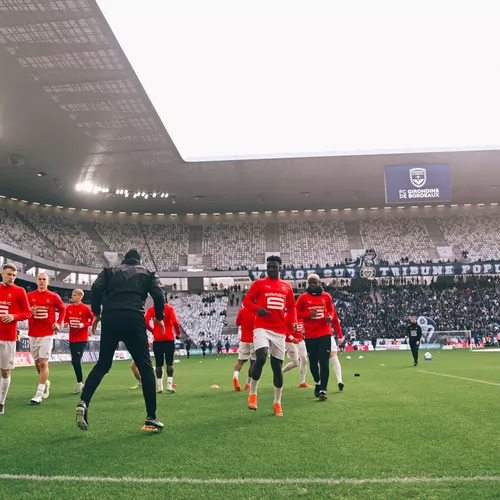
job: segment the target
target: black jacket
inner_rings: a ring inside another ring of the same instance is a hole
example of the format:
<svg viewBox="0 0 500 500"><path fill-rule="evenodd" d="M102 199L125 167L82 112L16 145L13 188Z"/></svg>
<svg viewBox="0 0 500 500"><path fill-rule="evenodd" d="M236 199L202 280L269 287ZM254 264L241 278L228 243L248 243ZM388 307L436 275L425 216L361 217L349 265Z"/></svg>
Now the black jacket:
<svg viewBox="0 0 500 500"><path fill-rule="evenodd" d="M413 342L420 341L422 336L422 330L420 326L416 323L410 323L407 327L407 336L409 337L409 341L412 343Z"/></svg>
<svg viewBox="0 0 500 500"><path fill-rule="evenodd" d="M165 302L164 293L160 286L160 282L155 273L142 266L137 259L125 259L120 266L104 269L98 276L92 286L91 308L94 316L101 316L101 303L102 305L102 314L114 311L122 311L135 312L145 315L145 302L149 293L154 301L156 319L160 320L164 318L164 308Z"/></svg>

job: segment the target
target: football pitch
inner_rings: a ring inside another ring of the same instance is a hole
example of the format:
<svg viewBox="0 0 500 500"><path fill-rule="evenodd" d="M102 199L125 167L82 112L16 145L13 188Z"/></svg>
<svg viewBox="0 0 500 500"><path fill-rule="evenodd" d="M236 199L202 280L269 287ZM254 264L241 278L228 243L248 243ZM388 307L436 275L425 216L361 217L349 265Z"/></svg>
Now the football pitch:
<svg viewBox="0 0 500 500"><path fill-rule="evenodd" d="M140 432L145 415L142 393L128 389L135 383L127 362L116 362L95 395L89 410L89 431L80 431L75 425L75 408L79 398L71 393L76 385L71 365L51 366L51 396L38 407L29 404L38 383L34 367L15 369L4 415L0 416L1 456L0 467L0 498L43 498L288 499L404 499L445 499L500 498L500 445L499 430L500 382L500 353L471 353L467 351L432 351L433 361L422 361L414 368L409 352L369 352L360 360L355 352L349 362L341 355L346 390L339 394L332 370L328 402L315 401L311 390L298 388L298 370L284 374L283 418L273 417L273 392L270 366L267 362L259 389L258 412L247 410L247 392L236 393L232 387L232 374L236 356L182 359L175 367L176 394L158 394L158 418L167 425L162 433ZM242 388L246 378L242 371L240 381ZM84 364L84 374L92 366Z"/></svg>

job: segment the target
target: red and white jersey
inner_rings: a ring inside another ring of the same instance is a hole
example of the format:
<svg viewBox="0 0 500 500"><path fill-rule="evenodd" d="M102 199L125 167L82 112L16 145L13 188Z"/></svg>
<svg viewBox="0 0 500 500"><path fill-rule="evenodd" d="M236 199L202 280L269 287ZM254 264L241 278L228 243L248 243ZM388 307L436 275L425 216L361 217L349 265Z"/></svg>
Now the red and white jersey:
<svg viewBox="0 0 500 500"><path fill-rule="evenodd" d="M241 327L241 336L240 341L246 343L253 343L253 337L254 323L256 315L255 312L244 307L240 309L240 310L236 319L236 325Z"/></svg>
<svg viewBox="0 0 500 500"><path fill-rule="evenodd" d="M163 320L166 333L162 334L160 326L158 323L154 322L154 327L151 326L156 315L154 306L151 306L147 311L145 316L146 328L153 334L154 342L168 340L172 341L175 340L175 336L181 336L181 331L180 326L174 309L170 304L165 304L164 311L164 318Z"/></svg>
<svg viewBox="0 0 500 500"><path fill-rule="evenodd" d="M293 324L289 323L287 325L287 331L286 342L291 344L294 338L298 340L299 342L304 340L303 339L303 332L304 326L303 322L299 320L297 324L297 327L296 332Z"/></svg>
<svg viewBox="0 0 500 500"><path fill-rule="evenodd" d="M254 322L254 329L262 328L279 334L286 335L286 322L296 323L296 314L294 294L291 286L280 278L274 279L267 277L256 281L251 286L243 301L243 306L248 309L257 313L258 309L263 308L268 312L268 316L264 317L256 315Z"/></svg>
<svg viewBox="0 0 500 500"><path fill-rule="evenodd" d="M55 335L52 326L56 321L56 309L60 315L58 315L57 324L62 325L65 315L65 307L59 295L49 290L42 292L36 290L28 294L28 301L31 308L36 307L29 322L29 330L28 335L31 337L45 337Z"/></svg>
<svg viewBox="0 0 500 500"><path fill-rule="evenodd" d="M82 303L78 304L80 305L70 304L66 309L64 323L70 327L69 332L69 342L88 342L88 329L92 324L94 317L90 308L90 307Z"/></svg>
<svg viewBox="0 0 500 500"><path fill-rule="evenodd" d="M340 341L343 337L339 319L334 307L332 299L328 293L324 292L320 295L313 295L306 292L299 297L297 301L297 317L304 322L305 339L315 338L332 334L332 330L331 326L333 325ZM331 324L326 320L327 316L332 318ZM311 317L312 311L316 311L316 317Z"/></svg>
<svg viewBox="0 0 500 500"><path fill-rule="evenodd" d="M31 318L31 313L26 292L23 288L14 284L7 286L0 284L0 316L11 314L14 316L14 321L10 323L6 324L0 322L0 341L16 341L17 333L17 322Z"/></svg>

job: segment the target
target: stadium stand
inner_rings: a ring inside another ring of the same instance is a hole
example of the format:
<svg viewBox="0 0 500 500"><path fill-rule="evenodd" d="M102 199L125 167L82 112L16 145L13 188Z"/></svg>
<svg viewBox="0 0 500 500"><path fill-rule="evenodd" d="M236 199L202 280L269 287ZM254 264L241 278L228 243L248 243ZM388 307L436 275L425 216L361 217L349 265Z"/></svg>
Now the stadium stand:
<svg viewBox="0 0 500 500"><path fill-rule="evenodd" d="M396 262L403 258L409 258L412 262L428 261L431 257L430 251L434 246L421 219L417 218L385 218L383 219L363 219L359 221L360 232L365 248L372 248L377 251L378 257L390 262Z"/></svg>
<svg viewBox="0 0 500 500"><path fill-rule="evenodd" d="M404 285L386 284L379 289L368 291L356 291L349 288L330 289L344 331L352 333L356 338L369 340L373 337L389 338L404 337L406 324L412 314L429 318L435 322L437 331L469 330L480 335L490 334L495 337L500 331L500 317L499 313L500 299L500 281L496 279L478 279L469 277L466 282L458 278L451 286L441 287L434 284L428 285L415 285L408 283Z"/></svg>
<svg viewBox="0 0 500 500"><path fill-rule="evenodd" d="M158 271L177 270L181 261L187 262L190 226L186 224L146 224L137 222L77 221L64 217L0 209L0 222L5 230L2 242L53 261L98 268L105 266L104 251L108 250L122 254L132 246L141 252L144 264ZM327 265L332 266L341 262L351 253L345 222L336 220L277 222L274 251L279 247L284 263L296 266ZM361 219L358 225L363 248L373 248L378 254L379 259L393 263L407 258L413 262L436 260L436 247L426 228L427 219L390 217L377 219ZM267 245L266 222L247 223L207 223L202 226L201 248L206 267L225 269L245 266L250 268L263 261ZM467 252L469 260L500 259L500 242L497 237L500 230L500 216L438 217L432 220L449 246Z"/></svg>
<svg viewBox="0 0 500 500"><path fill-rule="evenodd" d="M0 223L2 227L4 235L2 239L5 243L30 253L55 261L67 262L67 258L61 253L49 246L47 241L35 230L27 225L18 214L4 209L0 209Z"/></svg>
<svg viewBox="0 0 500 500"><path fill-rule="evenodd" d="M99 250L84 229L81 223L62 217L47 216L38 214L33 212L22 212L23 217L34 226L50 241L54 244L56 248L63 250L73 257L76 264L84 266L100 268L104 265L102 254L99 255Z"/></svg>
<svg viewBox="0 0 500 500"><path fill-rule="evenodd" d="M188 254L189 236L189 226L180 224L169 225L163 224L141 224L142 230L152 255L158 271L177 270L179 267L179 256Z"/></svg>
<svg viewBox="0 0 500 500"><path fill-rule="evenodd" d="M253 223L225 223L205 224L203 227L203 236L202 249L204 255L211 255L212 259L212 266L219 268L234 268L238 266L253 266L257 263L258 254L264 254L266 247L266 235L265 230L266 224L261 222Z"/></svg>
<svg viewBox="0 0 500 500"><path fill-rule="evenodd" d="M483 260L492 260L500 258L500 241L498 237L500 233L500 217L496 216L487 216L469 215L471 216L441 217L436 218L438 224L449 244L455 246L459 247L462 251L467 250L470 261Z"/></svg>
<svg viewBox="0 0 500 500"><path fill-rule="evenodd" d="M222 332L225 325L225 314L220 313L227 313L228 303L228 297L224 295L202 294L197 295L189 294L180 294L168 299L170 304L175 308L179 322L182 328L188 337L196 343L203 339L215 341L222 339Z"/></svg>
<svg viewBox="0 0 500 500"><path fill-rule="evenodd" d="M141 260L144 265L152 269L157 269L146 242L143 232L139 223L111 222L105 222L97 221L93 224L97 232L103 240L113 252L117 252L122 255L130 248L135 248L141 253Z"/></svg>
<svg viewBox="0 0 500 500"><path fill-rule="evenodd" d="M342 221L335 221L331 220L327 221L317 220L319 221L296 221L280 223L279 230L281 251L289 255L286 263L297 265L302 265L319 264L322 268L327 264L332 265L340 262L344 259L342 253L350 251L344 224Z"/></svg>

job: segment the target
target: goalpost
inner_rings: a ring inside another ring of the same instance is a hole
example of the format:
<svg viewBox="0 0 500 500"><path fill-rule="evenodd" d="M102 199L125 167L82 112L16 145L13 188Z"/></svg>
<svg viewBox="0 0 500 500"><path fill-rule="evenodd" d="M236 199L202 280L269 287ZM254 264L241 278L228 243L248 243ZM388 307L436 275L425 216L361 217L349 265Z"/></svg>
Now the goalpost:
<svg viewBox="0 0 500 500"><path fill-rule="evenodd" d="M473 338L469 346L468 339L471 338L471 330L452 330L450 331L436 331L432 332L431 337L426 343L439 343L443 347L450 346L450 348L461 347L467 347L472 349L473 345ZM473 347L481 347L480 345ZM424 333L423 337L426 335Z"/></svg>

